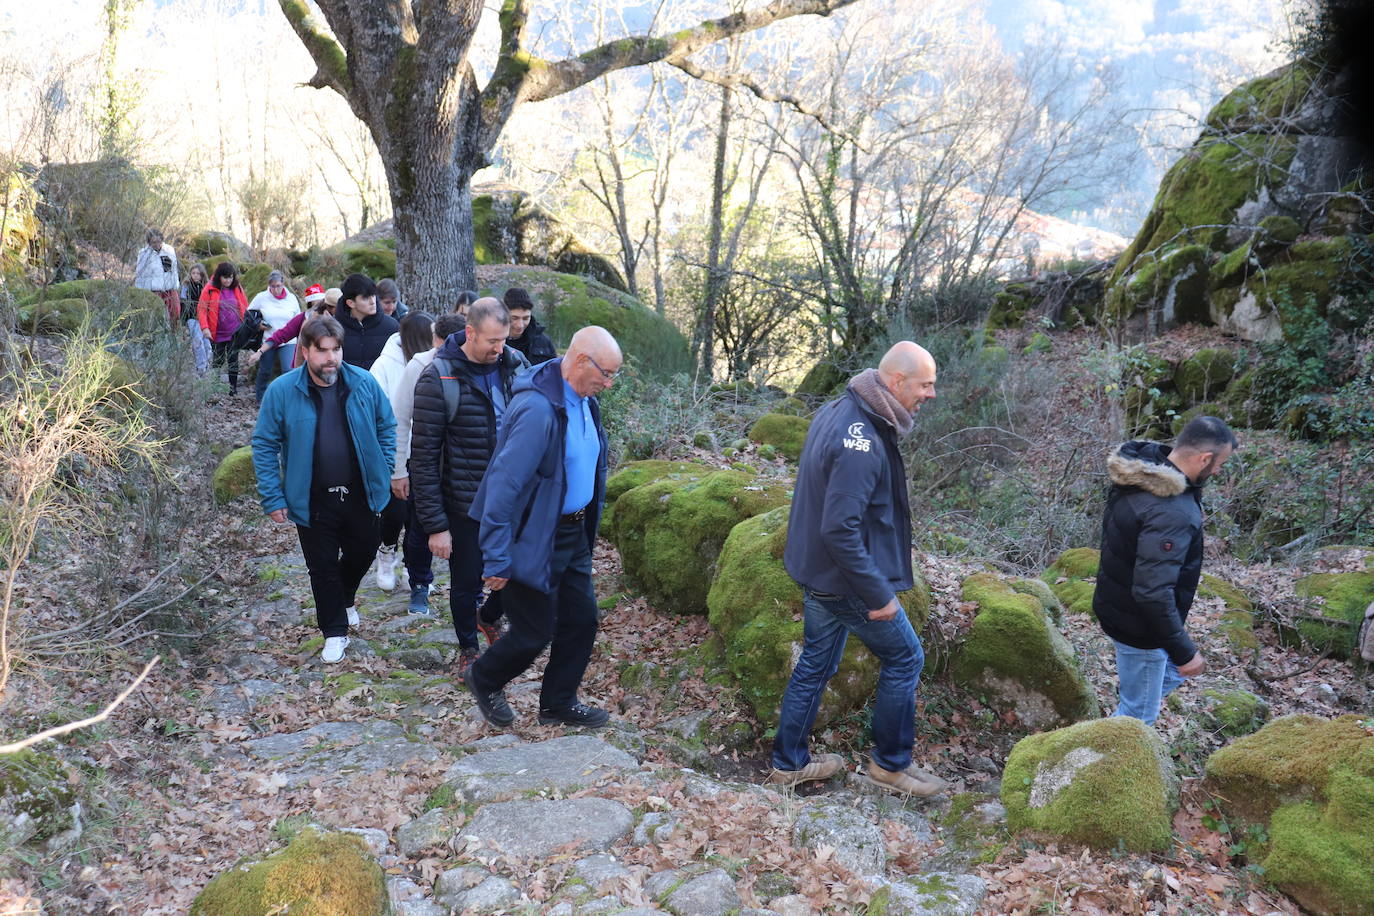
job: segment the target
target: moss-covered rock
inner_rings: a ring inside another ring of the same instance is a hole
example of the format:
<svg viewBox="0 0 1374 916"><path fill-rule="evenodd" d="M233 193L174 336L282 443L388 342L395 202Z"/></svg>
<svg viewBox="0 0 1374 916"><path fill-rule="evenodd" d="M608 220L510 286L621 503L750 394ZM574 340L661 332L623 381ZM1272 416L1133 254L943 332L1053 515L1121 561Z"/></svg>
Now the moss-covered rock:
<svg viewBox="0 0 1374 916"><path fill-rule="evenodd" d="M1061 553L1042 576L1066 610L1071 613L1091 614L1095 581L1100 561L1100 551L1094 548L1072 548Z"/></svg>
<svg viewBox="0 0 1374 916"><path fill-rule="evenodd" d="M1171 822L1178 803L1178 780L1166 747L1154 730L1132 717L1114 717L1075 724L1059 730L1032 735L1019 741L1009 755L1002 780L1001 797L1007 811L1008 826L1015 830L1028 829L1103 849L1124 848L1139 852L1167 849L1171 841Z"/></svg>
<svg viewBox="0 0 1374 916"><path fill-rule="evenodd" d="M1238 653L1258 650L1260 643L1254 628L1254 606L1252 601L1233 585L1212 574L1203 573L1197 593L1199 597L1220 599L1225 605L1218 627L1227 640L1232 650Z"/></svg>
<svg viewBox="0 0 1374 916"><path fill-rule="evenodd" d="M726 662L744 699L750 704L761 722L775 722L781 698L803 643L802 590L787 573L782 564L790 506L781 506L735 525L721 550L717 575L708 595L711 625L721 636L726 649ZM839 670L823 693L818 722L825 723L846 712L861 708L871 699L877 680L879 664L858 639L849 639ZM929 616L930 598L927 585L918 579L914 588L898 596L914 630L920 632Z"/></svg>
<svg viewBox="0 0 1374 916"><path fill-rule="evenodd" d="M1306 576L1295 582L1295 590L1299 596L1311 599L1311 614L1297 623L1297 632L1319 651L1332 653L1342 657L1349 657L1354 650L1358 627L1366 609L1374 600L1374 571L1366 572L1327 573Z"/></svg>
<svg viewBox="0 0 1374 916"><path fill-rule="evenodd" d="M723 544L735 524L788 502L789 493L781 486L758 484L751 475L735 471L719 471L700 477L665 478L625 491L617 500L609 535L618 547L626 575L640 585L651 602L661 610L684 614L707 614L707 595Z"/></svg>
<svg viewBox="0 0 1374 916"><path fill-rule="evenodd" d="M375 280L396 276L396 254L393 240L382 240L370 243L357 243L345 244L336 251L342 262L342 271L345 275L355 273L362 273Z"/></svg>
<svg viewBox="0 0 1374 916"><path fill-rule="evenodd" d="M357 836L339 833L323 833L307 827L286 848L258 862L238 866L214 878L191 904L190 916L254 916L274 912L288 912L294 916L384 916L390 909L382 869L370 855L366 843Z"/></svg>
<svg viewBox="0 0 1374 916"><path fill-rule="evenodd" d="M186 242L187 260L194 262L217 256L243 261L252 258L252 251L249 246L228 233L216 231L202 231L191 236Z"/></svg>
<svg viewBox="0 0 1374 916"><path fill-rule="evenodd" d="M39 300L19 307L17 314L19 330L25 333L43 335L72 335L90 318L90 307L83 298Z"/></svg>
<svg viewBox="0 0 1374 916"><path fill-rule="evenodd" d="M1208 689L1203 691L1203 712L1211 729L1224 736L1231 738L1241 737L1255 732L1268 720L1270 713L1269 703L1254 694L1239 688L1224 689Z"/></svg>
<svg viewBox="0 0 1374 916"><path fill-rule="evenodd" d="M1274 214L1264 218L1260 221L1258 235L1256 241L1263 246L1285 246L1290 245L1297 240L1302 230L1297 220L1290 216L1279 214Z"/></svg>
<svg viewBox="0 0 1374 916"><path fill-rule="evenodd" d="M752 441L761 445L770 445L789 460L796 461L800 456L807 432L811 422L809 418L779 413L768 413L759 418L749 430L749 437Z"/></svg>
<svg viewBox="0 0 1374 916"><path fill-rule="evenodd" d="M963 600L977 602L980 610L954 660L952 671L956 683L981 692L995 705L1014 711L1023 723L1035 729L1068 723L1100 715L1096 698L1079 669L1071 646L1050 620L1042 602L1037 596L1015 592L1009 584L992 574L975 574L964 581Z"/></svg>
<svg viewBox="0 0 1374 916"><path fill-rule="evenodd" d="M1062 603L1052 589L1044 580L1036 578L1013 580L1009 584L1012 590L1018 593L1035 597L1050 616L1057 623L1061 622L1063 607Z"/></svg>
<svg viewBox="0 0 1374 916"><path fill-rule="evenodd" d="M509 287L520 287L528 290L536 305L535 312L560 350L565 348L573 333L588 325L599 325L610 331L618 340L627 362L649 376L664 378L691 371L692 360L686 340L674 324L629 295L590 277L559 273L540 267L493 266L478 269L478 291L486 295L502 296Z"/></svg>
<svg viewBox="0 0 1374 916"><path fill-rule="evenodd" d="M1270 845L1261 863L1267 877L1311 912L1323 914L1374 914L1374 791L1374 733L1367 721L1351 714L1331 720L1297 714L1276 719L1256 733L1214 753L1206 764L1206 785L1221 798L1228 813L1269 826Z"/></svg>
<svg viewBox="0 0 1374 916"><path fill-rule="evenodd" d="M838 387L847 383L849 376L843 369L828 359L822 359L809 370L797 387L794 393L799 396L822 397L829 396Z"/></svg>
<svg viewBox="0 0 1374 916"><path fill-rule="evenodd" d="M1124 320L1143 308L1150 307L1159 309L1162 323L1169 324L1205 321L1208 317L1207 293L1210 276L1210 249L1205 245L1194 244L1183 246L1159 255L1144 259L1126 281L1113 285L1106 298L1108 313L1118 320Z"/></svg>
<svg viewBox="0 0 1374 916"><path fill-rule="evenodd" d="M1190 405L1205 401L1223 391L1234 376L1236 358L1231 351L1218 348L1204 348L1178 363L1173 378L1175 388L1185 403Z"/></svg>
<svg viewBox="0 0 1374 916"><path fill-rule="evenodd" d="M30 749L13 754L0 755L0 848L11 849L32 841L44 841L72 826L72 809L77 797L66 767L57 757Z"/></svg>
<svg viewBox="0 0 1374 916"><path fill-rule="evenodd" d="M231 451L218 465L212 477L212 490L217 503L224 504L240 496L256 492L256 478L253 463L251 446L244 446Z"/></svg>
<svg viewBox="0 0 1374 916"><path fill-rule="evenodd" d="M126 317L159 316L165 322L165 308L159 295L146 290L136 289L125 283L107 280L89 279L54 284L41 288L18 302L22 324L26 308L50 308L47 303L84 300L95 323L101 328L111 327ZM59 332L68 332L75 329L76 324L64 323ZM67 304L66 311L78 308Z"/></svg>
<svg viewBox="0 0 1374 916"><path fill-rule="evenodd" d="M610 532L614 526L614 507L620 496L632 489L667 477L678 478L685 476L698 478L712 471L710 467L698 463L649 459L625 463L607 479L601 527L603 531Z"/></svg>

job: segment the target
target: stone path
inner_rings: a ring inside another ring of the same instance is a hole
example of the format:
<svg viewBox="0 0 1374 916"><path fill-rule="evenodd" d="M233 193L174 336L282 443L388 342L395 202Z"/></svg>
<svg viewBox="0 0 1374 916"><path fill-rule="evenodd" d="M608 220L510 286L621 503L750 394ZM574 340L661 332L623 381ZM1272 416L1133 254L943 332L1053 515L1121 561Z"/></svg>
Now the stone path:
<svg viewBox="0 0 1374 916"><path fill-rule="evenodd" d="M291 788L327 780L335 793L347 793L353 778L396 771L416 761L448 765L424 812L388 830L364 822L352 825L387 872L391 906L400 916L443 916L450 913L492 914L725 916L799 916L816 912L800 890L806 875L771 874L751 883L750 892L765 908L744 907L736 864L703 852L656 870L635 863L637 850L657 849L656 861L670 860L696 805L720 798L744 798L791 818L791 843L842 865L884 904L887 915L960 916L974 913L987 891L968 863L980 850L953 841L959 823L938 826L931 819L947 810L937 803L888 797L853 777L825 794L805 798L761 786L722 781L678 766L658 766L645 761L644 747L677 743L666 756L679 761L699 752L700 713L681 715L646 733L617 719L613 728L528 742L513 734L491 734L454 747L427 740L437 716L476 716L464 693L455 703L437 704L427 694L448 683L456 644L447 621L405 617L402 590L385 599L375 594L365 607L368 619L344 664L324 670L312 645L303 646L297 673L283 667L263 634L227 663L230 682L205 689L201 701L222 717L250 716L257 703L283 695L283 681L295 673L304 685L386 705L371 716L327 721L246 740L235 745L248 761ZM935 870L911 877L892 867L884 831L900 828L910 842L927 843L949 833ZM278 600L260 620L258 634L279 624L313 622L313 612ZM964 815L986 830L997 828L1000 805L985 798ZM558 887L538 901L528 896L527 881L535 874L555 876ZM425 858L448 864L429 881L411 866ZM300 562L284 556L273 562L287 570ZM513 695L535 688L514 684Z"/></svg>

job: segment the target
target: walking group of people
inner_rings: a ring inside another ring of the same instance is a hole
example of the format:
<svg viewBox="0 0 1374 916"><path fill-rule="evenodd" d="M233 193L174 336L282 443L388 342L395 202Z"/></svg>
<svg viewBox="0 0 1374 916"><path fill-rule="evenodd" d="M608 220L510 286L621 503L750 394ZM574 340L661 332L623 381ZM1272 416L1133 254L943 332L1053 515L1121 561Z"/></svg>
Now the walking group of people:
<svg viewBox="0 0 1374 916"><path fill-rule="evenodd" d="M501 300L465 291L448 315L405 311L394 283L354 274L338 290L306 289L306 313L283 304L281 277L274 274L259 304L267 331L253 359L272 353L279 375L263 385L252 451L263 510L274 522L295 523L311 581L326 664L341 661L360 618L355 593L375 559L379 586L394 589L398 561L410 580L410 612L428 615L433 557L449 561L450 609L460 646L459 670L485 720L502 728L515 720L503 689L549 647L538 721L599 728L609 720L605 710L581 702L578 693L599 624L590 563L606 489L607 445L597 395L614 385L623 357L613 335L596 326L579 329L561 358L535 320L529 294L513 288ZM907 478L899 447L924 402L935 397L937 365L929 351L902 340L815 414L800 457L783 562L803 592L804 643L782 699L768 782L786 786L833 777L846 766L839 754L810 755L807 744L825 686L838 669L849 634L858 637L881 663L871 725L874 746L863 775L876 786L905 794L936 795L946 784L912 763L917 685L925 661L922 646L896 596L914 585ZM1239 446L1233 432L1220 419L1199 416L1184 427L1174 445L1129 441L1112 452L1094 613L1116 648L1120 699L1115 713L1153 723L1166 696L1206 665L1184 627L1199 582L1203 549L1201 488ZM246 304L231 265L220 264L208 285L182 289L199 307L187 324L222 358L225 316L243 317ZM176 270L175 257L152 232L137 277ZM151 285L174 312L176 295Z"/></svg>
<svg viewBox="0 0 1374 916"><path fill-rule="evenodd" d="M311 581L325 664L343 659L352 629L360 624L356 592L375 559L378 584L388 591L395 586L398 552L410 584L410 612L428 615L433 558L449 561L450 609L460 648L459 669L485 718L502 727L514 721L503 687L550 647L539 720L595 727L607 722L607 712L580 702L578 692L598 626L590 559L604 493L608 449L595 396L612 385L623 361L618 344L606 330L591 326L576 332L562 358L530 317L532 302L522 290L507 291L506 301L465 292L453 312L437 317L412 310L398 322L378 309L380 285L357 273L343 281L335 314L321 313L264 340L264 353L295 330L299 364L266 387L253 437L253 457L263 511L277 523L295 523ZM512 346L511 329L518 319L523 332Z"/></svg>

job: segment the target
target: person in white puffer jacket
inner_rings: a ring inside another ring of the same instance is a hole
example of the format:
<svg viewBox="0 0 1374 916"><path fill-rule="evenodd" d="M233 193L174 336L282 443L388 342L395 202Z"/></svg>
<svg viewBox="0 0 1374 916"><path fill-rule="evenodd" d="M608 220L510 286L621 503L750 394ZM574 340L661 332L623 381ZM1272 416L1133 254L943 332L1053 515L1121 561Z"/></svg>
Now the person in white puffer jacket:
<svg viewBox="0 0 1374 916"><path fill-rule="evenodd" d="M282 328L302 310L299 301L286 285L282 271L273 270L268 277L268 288L254 296L247 308L261 312L263 331L265 335ZM278 347L258 363L255 385L255 398L259 404L268 385L275 377L290 370L293 365L296 344L294 340Z"/></svg>
<svg viewBox="0 0 1374 916"><path fill-rule="evenodd" d="M374 573L378 587L389 593L396 585L395 569L403 560L410 587L409 611L414 614L430 615L428 596L433 579L432 560L425 532L415 523L410 498L407 466L410 452L410 433L415 384L420 374L432 361L443 338L437 338L439 327L428 314L412 312L400 321L400 331L389 338L369 371L389 397L398 420L395 461L391 484L393 499L381 516L381 541ZM397 555L402 529L405 533L404 549Z"/></svg>

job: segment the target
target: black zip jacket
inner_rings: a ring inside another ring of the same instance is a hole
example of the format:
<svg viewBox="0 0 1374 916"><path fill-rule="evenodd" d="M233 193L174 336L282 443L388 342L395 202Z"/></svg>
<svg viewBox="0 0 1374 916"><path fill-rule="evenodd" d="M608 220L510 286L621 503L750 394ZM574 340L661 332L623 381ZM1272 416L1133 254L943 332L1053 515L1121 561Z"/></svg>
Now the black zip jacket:
<svg viewBox="0 0 1374 916"><path fill-rule="evenodd" d="M870 412L855 393L847 390L843 396L822 406L813 419L801 453L789 520L784 566L793 579L815 591L858 597L872 610L883 608L898 592L912 588L911 521L903 461L898 450L896 434L889 424Z"/></svg>
<svg viewBox="0 0 1374 916"><path fill-rule="evenodd" d="M532 316L529 324L520 338L507 340L508 345L522 353L532 366L536 366L557 356L556 348L542 326Z"/></svg>
<svg viewBox="0 0 1374 916"><path fill-rule="evenodd" d="M1176 666L1192 660L1197 649L1183 627L1199 583L1203 552L1201 492L1180 470L1166 460L1171 448L1154 442L1132 440L1118 447L1107 459L1108 476L1112 484L1104 514L1100 563L1093 600L1093 610L1106 634L1116 641L1141 649L1163 648Z"/></svg>
<svg viewBox="0 0 1374 916"><path fill-rule="evenodd" d="M359 322L341 302L335 316L345 332L343 344L343 361L363 369L369 369L380 355L388 339L399 330L399 324L395 319L379 312Z"/></svg>
<svg viewBox="0 0 1374 916"><path fill-rule="evenodd" d="M450 336L417 380L414 397L409 468L412 494L420 526L429 534L450 530L451 518L466 516L491 459L498 434L495 406L484 385L475 379L476 368L461 348L466 336L462 331ZM522 356L507 346L498 361L499 388L503 402L509 405L514 377L528 367ZM437 360L446 358L453 365L461 390L456 418L449 419Z"/></svg>

